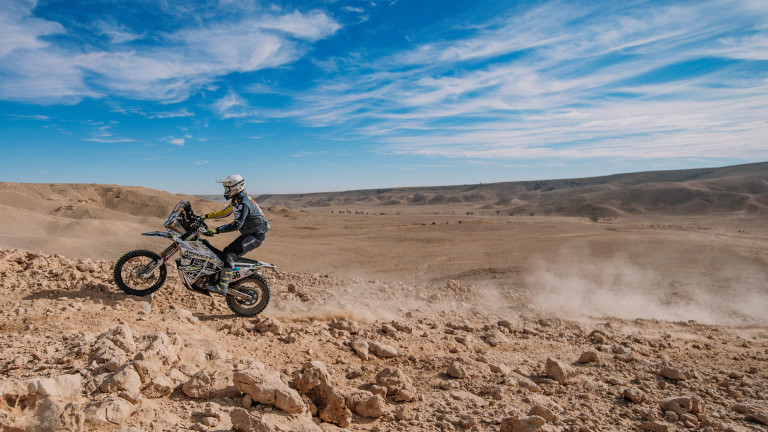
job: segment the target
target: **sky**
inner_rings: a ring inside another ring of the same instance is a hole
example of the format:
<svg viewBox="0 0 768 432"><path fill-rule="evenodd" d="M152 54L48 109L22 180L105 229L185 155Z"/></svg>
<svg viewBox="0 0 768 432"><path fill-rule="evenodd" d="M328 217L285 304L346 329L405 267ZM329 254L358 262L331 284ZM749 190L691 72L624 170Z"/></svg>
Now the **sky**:
<svg viewBox="0 0 768 432"><path fill-rule="evenodd" d="M768 160L768 0L631 1L389 0L262 1L258 0L1 0L0 15L0 182L95 183L144 186L177 193L218 194L223 190L216 180L231 174L243 174L250 194L319 192L406 186L431 186L586 177L628 172L724 166Z"/></svg>

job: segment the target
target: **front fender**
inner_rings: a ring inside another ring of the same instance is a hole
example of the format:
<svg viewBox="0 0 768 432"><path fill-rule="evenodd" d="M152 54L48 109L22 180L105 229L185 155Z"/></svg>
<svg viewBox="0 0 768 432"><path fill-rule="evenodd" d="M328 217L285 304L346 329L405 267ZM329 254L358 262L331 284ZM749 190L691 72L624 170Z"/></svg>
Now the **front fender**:
<svg viewBox="0 0 768 432"><path fill-rule="evenodd" d="M154 231L150 232L142 233L142 236L161 237L161 238L172 239L172 237L169 233L161 231Z"/></svg>

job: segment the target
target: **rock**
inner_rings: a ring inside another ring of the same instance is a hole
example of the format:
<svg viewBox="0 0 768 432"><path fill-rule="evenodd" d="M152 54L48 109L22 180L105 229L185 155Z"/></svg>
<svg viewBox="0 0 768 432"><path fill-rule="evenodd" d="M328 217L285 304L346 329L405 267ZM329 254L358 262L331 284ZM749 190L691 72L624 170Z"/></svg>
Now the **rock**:
<svg viewBox="0 0 768 432"><path fill-rule="evenodd" d="M606 344L609 340L608 336L603 332L599 330L595 330L590 333L589 338L592 341L597 344L601 345Z"/></svg>
<svg viewBox="0 0 768 432"><path fill-rule="evenodd" d="M525 389L534 393L541 393L542 389L534 382L530 379L526 377L522 376L517 376L516 380L519 387Z"/></svg>
<svg viewBox="0 0 768 432"><path fill-rule="evenodd" d="M663 412L664 411L669 411L673 412L679 416L679 415L687 413L697 413L701 411L702 400L700 397L693 395L684 395L686 396L669 397L661 400L659 404Z"/></svg>
<svg viewBox="0 0 768 432"><path fill-rule="evenodd" d="M504 396L504 390L502 386L489 385L484 387L480 390L479 394L486 396L489 396L495 400L503 400Z"/></svg>
<svg viewBox="0 0 768 432"><path fill-rule="evenodd" d="M652 432L669 432L669 425L663 422L654 420L652 421L647 421L643 423L639 426L640 429Z"/></svg>
<svg viewBox="0 0 768 432"><path fill-rule="evenodd" d="M66 399L75 398L79 396L82 389L82 378L78 375L62 375L52 378L38 378L27 382L27 390L29 394L33 394L45 396L62 398Z"/></svg>
<svg viewBox="0 0 768 432"><path fill-rule="evenodd" d="M491 372L504 375L509 375L511 372L511 368L503 364L490 364L489 367L491 371Z"/></svg>
<svg viewBox="0 0 768 432"><path fill-rule="evenodd" d="M278 320L274 318L268 317L270 318L259 318L255 325L256 330L262 333L268 332L277 335L283 335L285 331L282 323Z"/></svg>
<svg viewBox="0 0 768 432"><path fill-rule="evenodd" d="M638 404L642 402L644 398L644 393L636 387L632 387L625 389L623 393L623 397L627 399L632 401L633 403Z"/></svg>
<svg viewBox="0 0 768 432"><path fill-rule="evenodd" d="M170 395L174 390L175 386L172 380L166 374L156 374L149 382L142 391L143 395L148 398L158 398Z"/></svg>
<svg viewBox="0 0 768 432"><path fill-rule="evenodd" d="M161 332L154 335L152 340L147 348L139 352L133 360L145 360L156 361L165 364L175 364L178 360L176 349L169 339L167 334Z"/></svg>
<svg viewBox="0 0 768 432"><path fill-rule="evenodd" d="M375 418L379 418L386 414L386 401L382 396L365 391L358 390L348 395L346 399L347 407L362 417Z"/></svg>
<svg viewBox="0 0 768 432"><path fill-rule="evenodd" d="M545 369L546 375L561 384L565 384L576 375L576 371L570 366L558 360L549 358L546 360Z"/></svg>
<svg viewBox="0 0 768 432"><path fill-rule="evenodd" d="M134 337L131 328L125 325L119 325L112 328L99 336L98 339L104 338L108 339L116 346L127 353L134 352L136 348Z"/></svg>
<svg viewBox="0 0 768 432"><path fill-rule="evenodd" d="M555 417L555 413L547 407L543 405L537 404L532 406L528 414L530 416L537 416L543 418L546 422L551 423Z"/></svg>
<svg viewBox="0 0 768 432"><path fill-rule="evenodd" d="M462 379L466 377L467 373L465 367L460 363L454 360L448 367L446 372L450 377L458 379Z"/></svg>
<svg viewBox="0 0 768 432"><path fill-rule="evenodd" d="M234 373L233 379L235 387L241 392L250 396L254 402L265 404L272 405L289 414L301 414L307 409L299 393L281 381L279 372L269 370L249 369L244 371Z"/></svg>
<svg viewBox="0 0 768 432"><path fill-rule="evenodd" d="M598 352L593 350L589 350L581 354L578 360L576 361L579 363L589 363L598 361L599 357Z"/></svg>
<svg viewBox="0 0 768 432"><path fill-rule="evenodd" d="M378 342L373 341L369 343L369 348L370 352L379 357L384 358L389 358L397 356L398 353L396 349L390 345L382 344Z"/></svg>
<svg viewBox="0 0 768 432"><path fill-rule="evenodd" d="M171 309L175 311L176 316L183 321L185 321L191 324L199 324L199 319L193 315L190 311L180 307L176 305L171 305Z"/></svg>
<svg viewBox="0 0 768 432"><path fill-rule="evenodd" d="M748 420L750 420L761 423L764 425L768 425L768 413L764 411L759 411L755 410L749 412L745 415Z"/></svg>
<svg viewBox="0 0 768 432"><path fill-rule="evenodd" d="M328 422L335 423L342 427L348 426L352 417L351 412L346 405L345 397L332 386L330 376L324 363L317 361L312 361L304 364L301 371L295 376L294 383L294 387L301 393L307 395L318 408L320 418Z"/></svg>
<svg viewBox="0 0 768 432"><path fill-rule="evenodd" d="M193 366L199 369L201 367L207 363L207 357L205 351L198 348L190 347L185 347L179 351L178 356L180 363Z"/></svg>
<svg viewBox="0 0 768 432"><path fill-rule="evenodd" d="M664 367L659 371L659 375L660 375L671 380L684 380L688 379L688 375L681 370L682 369L668 367Z"/></svg>
<svg viewBox="0 0 768 432"><path fill-rule="evenodd" d="M112 358L102 365L105 369L111 372L114 372L128 361L128 357L124 355L120 355Z"/></svg>
<svg viewBox="0 0 768 432"><path fill-rule="evenodd" d="M233 429L240 432L276 432L273 428L260 419L248 413L248 411L242 408L234 408L230 413L230 417Z"/></svg>
<svg viewBox="0 0 768 432"><path fill-rule="evenodd" d="M507 337L500 331L496 329L491 329L483 334L483 338L485 342L492 346L496 346L500 343L508 341Z"/></svg>
<svg viewBox="0 0 768 432"><path fill-rule="evenodd" d="M95 361L100 364L117 357L126 357L126 352L118 347L110 340L106 338L102 338L96 340L91 350L91 354L90 359Z"/></svg>
<svg viewBox="0 0 768 432"><path fill-rule="evenodd" d="M85 418L82 412L82 378L78 375L61 375L56 377L46 378L39 378L27 381L7 380L0 380L0 430L6 431L33 431L48 432L71 431L80 432L84 430L84 422Z"/></svg>
<svg viewBox="0 0 768 432"><path fill-rule="evenodd" d="M201 370L196 373L186 382L182 386L182 391L189 397L199 399L206 399L214 397L223 397L225 396L236 397L240 395L232 385L229 379L229 373L222 370L212 371L207 371Z"/></svg>
<svg viewBox="0 0 768 432"><path fill-rule="evenodd" d="M768 412L757 407L753 405L745 403L737 403L732 406L731 409L745 415L747 419L766 425L768 425Z"/></svg>
<svg viewBox="0 0 768 432"><path fill-rule="evenodd" d="M510 321L506 320L501 320L496 324L501 328L505 328L511 332L514 331L514 326Z"/></svg>
<svg viewBox="0 0 768 432"><path fill-rule="evenodd" d="M105 393L114 393L122 390L133 393L138 393L141 389L141 379L133 364L128 363L119 368L102 382L98 389Z"/></svg>
<svg viewBox="0 0 768 432"><path fill-rule="evenodd" d="M115 395L110 395L105 398L100 400L90 402L85 409L86 424L91 424L98 427L103 427L113 425L120 425L134 412L134 405L128 401Z"/></svg>
<svg viewBox="0 0 768 432"><path fill-rule="evenodd" d="M351 347L355 352L361 359L366 361L370 359L369 348L369 344L365 339L361 338L354 338L351 343Z"/></svg>
<svg viewBox="0 0 768 432"><path fill-rule="evenodd" d="M413 401L416 397L416 391L410 379L398 368L387 368L376 374L376 383L381 386L384 386L387 390L387 396L392 397L396 401Z"/></svg>
<svg viewBox="0 0 768 432"><path fill-rule="evenodd" d="M501 423L500 432L536 432L546 423L545 419L537 416L529 416L524 418L508 417L503 419Z"/></svg>

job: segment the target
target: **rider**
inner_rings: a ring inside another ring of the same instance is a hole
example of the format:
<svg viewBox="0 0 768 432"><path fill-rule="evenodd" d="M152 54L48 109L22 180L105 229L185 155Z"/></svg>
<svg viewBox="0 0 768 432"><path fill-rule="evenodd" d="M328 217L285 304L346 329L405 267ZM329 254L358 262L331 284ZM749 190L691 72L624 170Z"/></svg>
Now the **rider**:
<svg viewBox="0 0 768 432"><path fill-rule="evenodd" d="M234 211L234 221L228 224L206 230L203 234L208 236L236 230L240 230L240 236L226 247L223 251L225 265L221 270L218 284L207 286L207 290L215 293L226 294L235 263L241 256L261 245L270 226L258 204L245 191L245 181L241 175L231 175L216 182L223 184L225 192L223 196L230 201L228 206L222 210L206 214L201 218L206 219L224 218Z"/></svg>

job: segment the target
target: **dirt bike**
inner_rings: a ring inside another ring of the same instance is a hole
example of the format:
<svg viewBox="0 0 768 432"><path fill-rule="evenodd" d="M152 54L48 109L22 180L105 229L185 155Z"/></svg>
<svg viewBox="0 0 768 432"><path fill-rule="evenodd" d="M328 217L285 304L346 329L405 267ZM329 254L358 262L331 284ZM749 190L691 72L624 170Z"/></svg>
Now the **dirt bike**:
<svg viewBox="0 0 768 432"><path fill-rule="evenodd" d="M175 260L178 272L185 287L200 294L208 295L212 294L204 287L216 284L225 261L222 251L214 247L199 235L209 229L204 220L193 213L190 203L182 200L174 208L164 223L165 231L153 231L141 235L169 239L174 242L159 255L152 251L143 249L130 251L117 260L114 270L114 279L118 287L127 294L139 296L146 296L158 290L165 282L167 273L166 263L176 252L180 252L180 257ZM265 309L270 299L270 288L267 282L259 272L260 268L276 271L274 264L241 258L235 264L230 284L225 297L229 308L238 315L247 317L257 315Z"/></svg>

